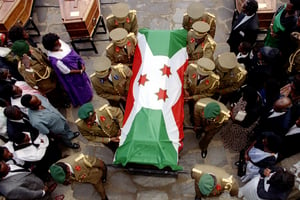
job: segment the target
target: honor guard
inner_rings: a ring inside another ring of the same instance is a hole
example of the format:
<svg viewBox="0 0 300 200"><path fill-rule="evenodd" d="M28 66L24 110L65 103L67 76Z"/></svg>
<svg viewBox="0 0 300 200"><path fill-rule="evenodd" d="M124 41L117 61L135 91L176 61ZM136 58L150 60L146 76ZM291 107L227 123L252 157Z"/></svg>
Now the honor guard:
<svg viewBox="0 0 300 200"><path fill-rule="evenodd" d="M219 130L222 126L224 122L225 122L229 119L230 115L230 111L228 110L224 104L211 98L202 98L196 102L194 110L195 130L197 135L201 136L200 140L199 142L199 146L201 150L201 154L202 158L206 158L208 145L210 143L214 136ZM201 135L201 131L203 131L202 135Z"/></svg>
<svg viewBox="0 0 300 200"><path fill-rule="evenodd" d="M135 49L136 43L137 45L137 40L134 34L133 33L129 33L123 28L116 28L110 32L110 37L113 41L107 46L106 51L106 55L111 61L113 65L120 63L126 64L130 66L132 65L134 56Z"/></svg>
<svg viewBox="0 0 300 200"><path fill-rule="evenodd" d="M215 166L209 165L199 164L197 164L192 168L191 172L191 176L195 181L195 189L196 195L195 200L201 200L201 197L216 197L221 195L222 193L227 192L232 196L237 196L239 188L238 184L236 180L233 176L229 174L223 169Z"/></svg>
<svg viewBox="0 0 300 200"><path fill-rule="evenodd" d="M190 61L194 61L199 59L203 57L205 57L209 58L213 60L213 55L215 50L216 44L212 37L207 33L209 31L210 27L206 22L201 21L197 21L192 25L192 29L188 31L187 40L187 50L189 58Z"/></svg>
<svg viewBox="0 0 300 200"><path fill-rule="evenodd" d="M205 12L204 6L200 3L196 3L196 2L190 4L187 9L187 13L184 14L183 19L182 25L184 29L186 29L188 32L192 27L193 23L199 21L203 21L209 24L210 26L210 30L209 28L208 34L213 38L215 37L216 27L216 17L212 14L208 12Z"/></svg>
<svg viewBox="0 0 300 200"><path fill-rule="evenodd" d="M81 134L89 140L95 142L109 143L112 142L119 142L119 137L123 121L123 114L120 108L109 106L107 103L95 111L92 103L89 102L81 106L78 111L78 115L79 119L76 120L76 124Z"/></svg>
<svg viewBox="0 0 300 200"><path fill-rule="evenodd" d="M112 106L120 106L120 102L124 107L125 105L127 96L129 88L130 80L132 75L132 71L129 67L125 65L120 63L116 65L112 66L110 61L107 57L103 56L102 57L98 57L95 63L96 68L96 72L91 75L90 78L93 86L97 94L101 97L107 99Z"/></svg>
<svg viewBox="0 0 300 200"><path fill-rule="evenodd" d="M216 64L216 72L220 77L220 85L216 92L217 92L222 95L228 94L238 90L242 85L244 82L246 78L247 72L244 68L244 66L238 63L237 59L235 54L231 52L225 52L227 53L220 54L217 58L215 62Z"/></svg>
<svg viewBox="0 0 300 200"><path fill-rule="evenodd" d="M138 29L137 18L136 14L136 10L129 10L129 8L127 4L123 3L117 3L112 6L112 14L107 17L106 20L107 27L110 33L113 29L118 28L122 28L126 29L129 33L133 32L136 36L137 35Z"/></svg>

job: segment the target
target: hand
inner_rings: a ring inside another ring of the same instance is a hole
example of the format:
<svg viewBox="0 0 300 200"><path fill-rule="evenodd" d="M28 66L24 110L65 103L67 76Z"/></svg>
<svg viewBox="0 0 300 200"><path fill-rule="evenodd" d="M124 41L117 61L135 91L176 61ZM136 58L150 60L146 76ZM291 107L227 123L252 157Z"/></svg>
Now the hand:
<svg viewBox="0 0 300 200"><path fill-rule="evenodd" d="M184 101L188 101L194 99L191 97L184 97Z"/></svg>
<svg viewBox="0 0 300 200"><path fill-rule="evenodd" d="M45 185L43 190L47 193L49 189L48 186Z"/></svg>
<svg viewBox="0 0 300 200"><path fill-rule="evenodd" d="M30 60L27 54L24 54L22 58L22 62L27 70L28 69L30 68Z"/></svg>
<svg viewBox="0 0 300 200"><path fill-rule="evenodd" d="M110 140L112 142L118 142L116 143L120 142L120 138L118 137L111 137Z"/></svg>
<svg viewBox="0 0 300 200"><path fill-rule="evenodd" d="M189 97L190 96L188 91L185 89L184 92L184 97Z"/></svg>
<svg viewBox="0 0 300 200"><path fill-rule="evenodd" d="M126 102L126 97L122 96L121 95L120 99Z"/></svg>
<svg viewBox="0 0 300 200"><path fill-rule="evenodd" d="M85 71L86 69L86 67L82 64L81 63L82 69L82 71Z"/></svg>
<svg viewBox="0 0 300 200"><path fill-rule="evenodd" d="M272 171L268 168L264 169L264 175L265 177L269 177L271 172Z"/></svg>

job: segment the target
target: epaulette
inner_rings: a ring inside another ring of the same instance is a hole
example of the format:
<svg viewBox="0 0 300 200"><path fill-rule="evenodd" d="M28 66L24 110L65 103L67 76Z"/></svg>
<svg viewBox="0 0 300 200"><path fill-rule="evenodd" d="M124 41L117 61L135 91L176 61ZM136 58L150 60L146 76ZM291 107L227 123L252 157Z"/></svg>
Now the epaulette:
<svg viewBox="0 0 300 200"><path fill-rule="evenodd" d="M131 33L128 33L127 38L132 37L136 38L135 37L135 34L133 32L129 32Z"/></svg>
<svg viewBox="0 0 300 200"><path fill-rule="evenodd" d="M129 10L129 14L133 14L136 15L137 11L135 10Z"/></svg>
<svg viewBox="0 0 300 200"><path fill-rule="evenodd" d="M110 15L106 17L106 21L114 17L114 15L110 14Z"/></svg>
<svg viewBox="0 0 300 200"><path fill-rule="evenodd" d="M99 111L103 111L105 108L105 110L112 120L113 118L113 117L109 109L108 108L109 104L106 104L99 108Z"/></svg>
<svg viewBox="0 0 300 200"><path fill-rule="evenodd" d="M219 80L220 78L220 76L214 73L212 73L211 76L215 79Z"/></svg>
<svg viewBox="0 0 300 200"><path fill-rule="evenodd" d="M188 14L186 13L184 13L183 17L188 16Z"/></svg>
<svg viewBox="0 0 300 200"><path fill-rule="evenodd" d="M82 120L79 118L78 119L77 118L75 122L76 124L80 122Z"/></svg>
<svg viewBox="0 0 300 200"><path fill-rule="evenodd" d="M103 106L99 108L99 111L101 111L110 105L108 104L104 104Z"/></svg>
<svg viewBox="0 0 300 200"><path fill-rule="evenodd" d="M113 43L110 43L106 48L106 50L110 49L113 45Z"/></svg>
<svg viewBox="0 0 300 200"><path fill-rule="evenodd" d="M216 18L215 15L211 14L213 13L206 12L207 15L215 19Z"/></svg>
<svg viewBox="0 0 300 200"><path fill-rule="evenodd" d="M248 74L247 73L247 70L246 70L244 65L239 63L238 66L239 71L244 75Z"/></svg>
<svg viewBox="0 0 300 200"><path fill-rule="evenodd" d="M188 65L191 66L189 67L196 69L197 69L198 66L196 65L198 64L192 63Z"/></svg>
<svg viewBox="0 0 300 200"><path fill-rule="evenodd" d="M75 158L75 162L77 162L85 157L84 156L81 152L79 156Z"/></svg>
<svg viewBox="0 0 300 200"><path fill-rule="evenodd" d="M95 76L97 74L95 73L91 74L89 77L91 78Z"/></svg>

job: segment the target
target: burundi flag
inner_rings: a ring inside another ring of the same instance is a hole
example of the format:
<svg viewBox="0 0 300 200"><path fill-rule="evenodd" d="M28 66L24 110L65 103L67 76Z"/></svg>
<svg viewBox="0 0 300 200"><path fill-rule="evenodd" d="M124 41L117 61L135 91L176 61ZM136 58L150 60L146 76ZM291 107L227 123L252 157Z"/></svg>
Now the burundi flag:
<svg viewBox="0 0 300 200"><path fill-rule="evenodd" d="M115 154L115 164L121 164L124 166L129 163L133 163L147 165L153 165L160 169L170 166L172 170L178 170L182 169L178 164L178 151L182 149L184 112L183 107L184 102L183 97L183 76L188 63L188 56L186 50L186 43L187 31L183 29L170 31L168 30L157 30L141 29L137 35L138 43L135 52L133 67L133 75L130 84L130 88L127 101L120 141L120 145Z"/></svg>

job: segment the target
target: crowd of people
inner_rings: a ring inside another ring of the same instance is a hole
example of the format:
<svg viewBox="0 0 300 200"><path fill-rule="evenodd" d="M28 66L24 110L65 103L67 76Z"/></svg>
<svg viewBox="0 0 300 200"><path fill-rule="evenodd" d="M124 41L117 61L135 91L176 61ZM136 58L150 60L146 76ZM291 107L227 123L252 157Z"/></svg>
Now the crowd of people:
<svg viewBox="0 0 300 200"><path fill-rule="evenodd" d="M81 134L90 141L103 143L115 153L118 146L132 71L135 48L137 44L138 24L135 10L130 10L127 4L117 3L112 6L112 14L105 19L111 42L106 48L105 56L97 57L95 71L89 78L86 72L85 61L55 33L47 33L42 38L42 44L46 52L37 47L21 24L14 25L7 34L7 39L2 33L0 54L0 138L5 144L0 147L0 193L8 199L38 199L50 194L55 188L57 183L68 185L74 181L92 183L102 199L108 199L103 185L106 181L107 167L101 159L80 153L63 158L60 145L74 149L80 149L80 144L71 141ZM185 72L183 85L184 99L189 108L190 120L198 139L202 158L205 159L208 153L208 147L215 134L220 133L225 147L237 152L242 152L242 160L236 162L237 167L246 167L240 174L244 186L239 189L238 181L222 169L214 166L196 165L191 174L195 182L196 199L209 196L217 196L224 193L246 199L286 199L294 184L295 177L285 169L276 167L276 163L285 158L300 152L298 143L300 136L300 109L299 105L300 83L299 59L300 29L299 19L300 2L291 0L278 8L273 18L263 45L256 42L259 31L259 22L257 14L258 4L256 0L244 0L241 13L234 16L230 35L227 42L231 50L215 56L216 43L214 39L216 31L216 17L205 10L201 3L191 3L183 17L182 27L187 31L187 42L188 66ZM65 118L58 109L78 106L78 118L75 122L80 132L72 132ZM101 97L110 103L95 109L92 103L93 90Z"/></svg>

